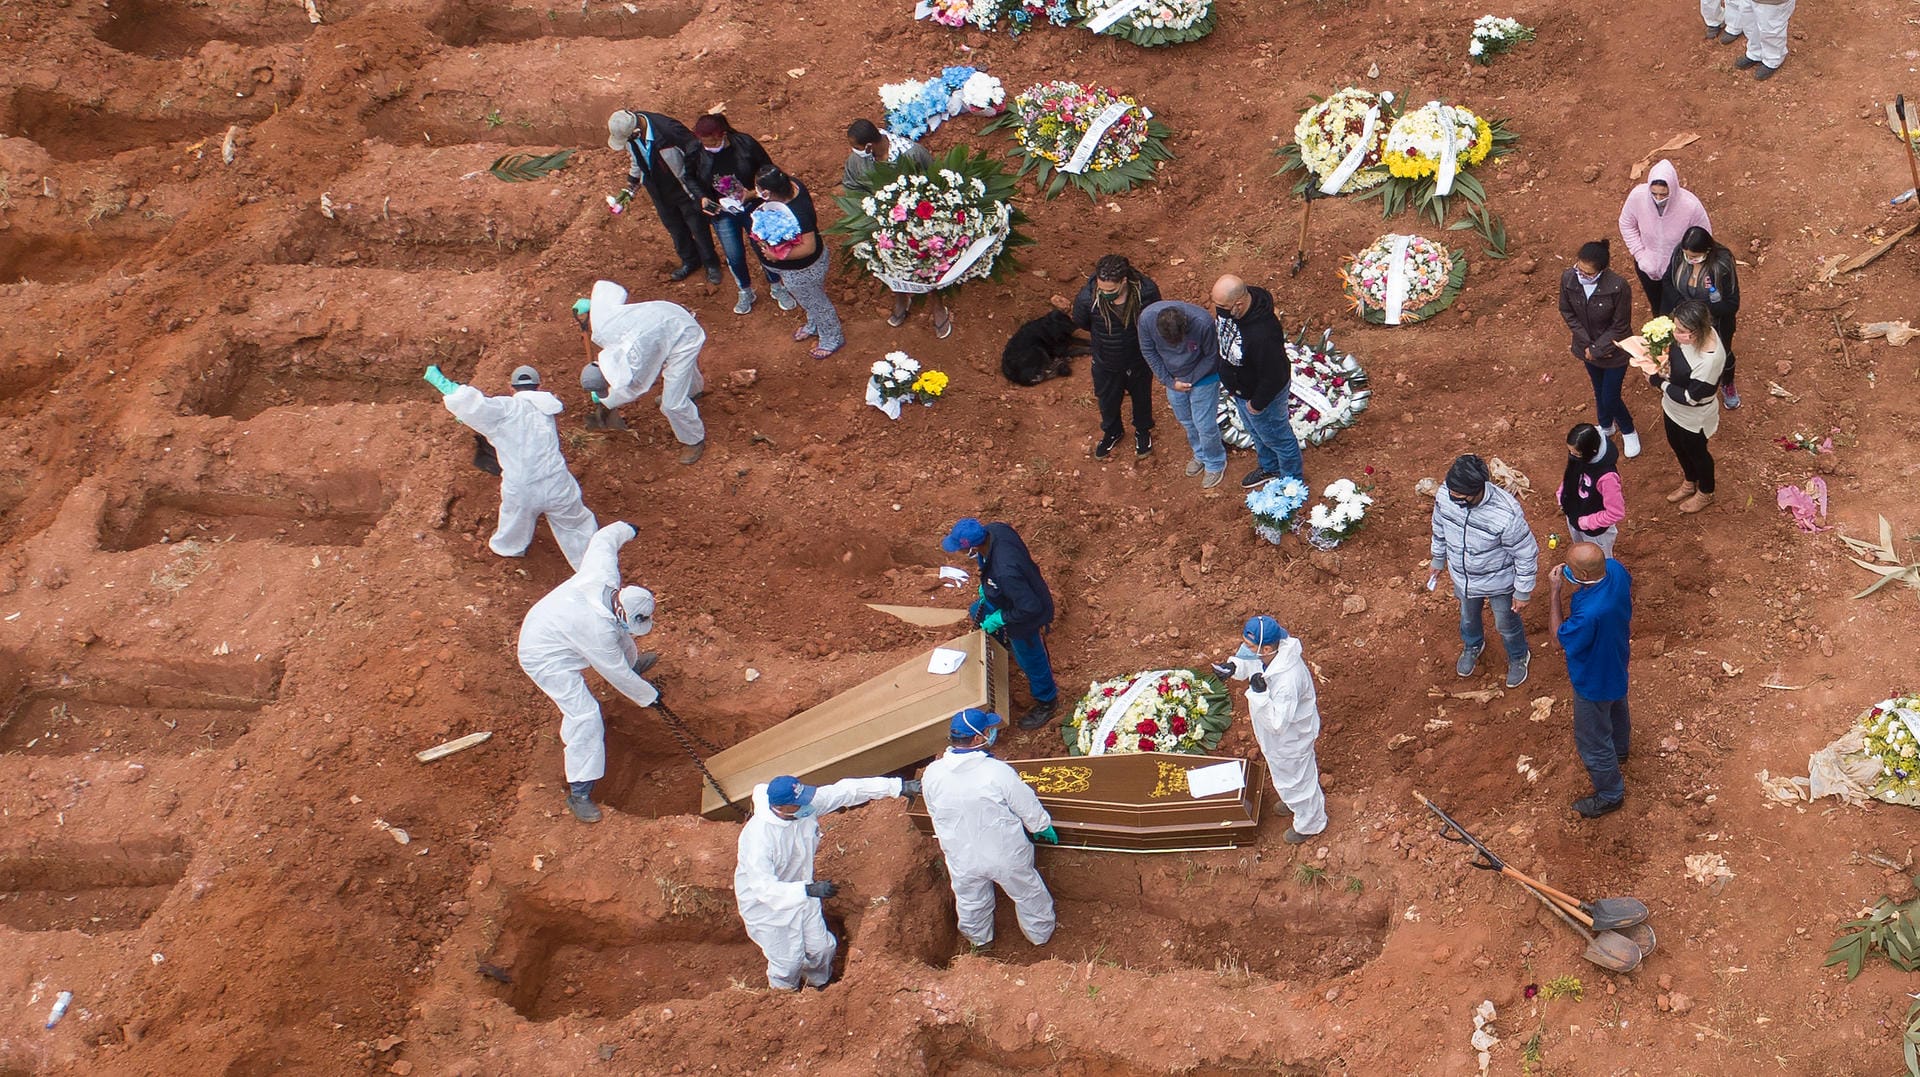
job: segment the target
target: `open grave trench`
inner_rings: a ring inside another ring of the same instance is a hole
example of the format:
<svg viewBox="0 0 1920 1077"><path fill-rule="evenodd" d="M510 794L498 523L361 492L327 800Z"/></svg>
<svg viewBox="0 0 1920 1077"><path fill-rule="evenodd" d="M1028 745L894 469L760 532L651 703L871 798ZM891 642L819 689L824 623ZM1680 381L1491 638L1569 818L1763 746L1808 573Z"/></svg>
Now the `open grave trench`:
<svg viewBox="0 0 1920 1077"><path fill-rule="evenodd" d="M1008 1074L1045 1074L1051 1077L1165 1077L1167 1069L1139 1064L1120 1055L1063 1042L1020 1050L1007 1050L986 1042L968 1027L951 1025L924 1029L916 1041L922 1073L953 1077L1003 1077ZM1308 1063L1262 1062L1205 1063L1177 1071L1183 1077L1321 1077L1328 1072L1326 1067Z"/></svg>
<svg viewBox="0 0 1920 1077"><path fill-rule="evenodd" d="M28 675L23 659L13 658L0 662L0 688L9 702L0 723L0 752L60 756L97 753L114 759L140 753L175 755L224 746L247 732L255 714L277 698L283 670L280 661L120 659L108 675Z"/></svg>
<svg viewBox="0 0 1920 1077"><path fill-rule="evenodd" d="M300 4L264 5L255 0L195 0L191 4L174 0L114 0L92 16L94 37L119 52L161 60L179 60L195 55L209 42L226 42L246 46L261 46L304 41L315 30ZM357 13L365 5L356 0L329 0L325 9L329 20L338 21Z"/></svg>
<svg viewBox="0 0 1920 1077"><path fill-rule="evenodd" d="M183 876L192 858L184 846L173 837L127 838L113 843L41 843L27 850L0 851L0 925L27 932L75 930L87 935L132 930L141 926L159 907Z"/></svg>
<svg viewBox="0 0 1920 1077"><path fill-rule="evenodd" d="M573 218L560 212L559 200L537 209L534 222L522 225L510 223L524 216L481 198L436 206L394 206L378 193L384 186L376 179L361 181L351 197L335 192L332 220L315 211L302 211L268 252L267 261L277 265L374 268L411 271L434 270L474 271L499 269L504 262L522 262L538 256L560 239ZM493 156L480 151L455 163L467 169L484 169ZM469 183L503 184L484 173Z"/></svg>
<svg viewBox="0 0 1920 1077"><path fill-rule="evenodd" d="M526 42L545 39L590 37L611 40L672 37L699 14L700 4L691 0L643 0L630 11L625 4L594 11L542 6L517 7L486 0L446 0L426 26L448 46L457 48Z"/></svg>
<svg viewBox="0 0 1920 1077"><path fill-rule="evenodd" d="M183 366L178 412L184 415L228 416L245 422L272 408L353 404L386 405L435 399L421 379L426 366L437 365L445 375L461 383L471 380L483 349L477 336L450 329L437 333L375 339L356 334L329 333L276 348L226 338Z"/></svg>
<svg viewBox="0 0 1920 1077"><path fill-rule="evenodd" d="M268 488L252 492L217 489L217 481L187 490L163 483L143 487L105 507L98 528L99 549L108 552L124 552L191 539L202 542L261 541L293 546L361 546L395 499L376 472L351 471L304 476L297 481L263 476L259 483Z"/></svg>
<svg viewBox="0 0 1920 1077"><path fill-rule="evenodd" d="M151 112L136 112L101 106L72 95L20 85L0 99L0 132L34 142L56 160L71 162L99 160L130 151L152 153L223 134L230 125L252 123L270 113L271 104L264 101L218 113L156 104Z"/></svg>

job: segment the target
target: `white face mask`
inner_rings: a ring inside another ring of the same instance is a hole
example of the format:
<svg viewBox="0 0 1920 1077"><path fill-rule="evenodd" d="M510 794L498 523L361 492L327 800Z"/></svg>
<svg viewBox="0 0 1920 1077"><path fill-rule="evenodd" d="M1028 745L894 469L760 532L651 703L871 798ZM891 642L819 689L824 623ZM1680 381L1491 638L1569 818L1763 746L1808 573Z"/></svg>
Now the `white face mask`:
<svg viewBox="0 0 1920 1077"><path fill-rule="evenodd" d="M1684 261L1688 264L1697 266L1704 264L1706 258L1706 254L1683 254Z"/></svg>
<svg viewBox="0 0 1920 1077"><path fill-rule="evenodd" d="M1598 274L1589 276L1589 275L1576 269L1576 276L1581 285L1590 286L1597 284L1600 278Z"/></svg>
<svg viewBox="0 0 1920 1077"><path fill-rule="evenodd" d="M1669 199L1668 197L1655 195L1652 200L1656 207L1663 207L1668 203Z"/></svg>

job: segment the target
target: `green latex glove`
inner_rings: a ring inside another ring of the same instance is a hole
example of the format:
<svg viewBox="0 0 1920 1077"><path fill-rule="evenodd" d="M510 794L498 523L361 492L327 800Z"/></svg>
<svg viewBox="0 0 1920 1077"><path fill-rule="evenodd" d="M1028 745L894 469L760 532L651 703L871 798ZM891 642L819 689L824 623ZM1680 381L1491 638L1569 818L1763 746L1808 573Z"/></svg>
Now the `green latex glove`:
<svg viewBox="0 0 1920 1077"><path fill-rule="evenodd" d="M981 628L990 635L998 632L1004 627L1004 614L996 610L985 617L981 623Z"/></svg>
<svg viewBox="0 0 1920 1077"><path fill-rule="evenodd" d="M450 395L459 388L459 384L446 377L435 364L427 368L423 376L425 381L438 390L443 396Z"/></svg>
<svg viewBox="0 0 1920 1077"><path fill-rule="evenodd" d="M984 584L982 584L977 586L978 597L980 601L985 601L986 597L984 588Z"/></svg>
<svg viewBox="0 0 1920 1077"><path fill-rule="evenodd" d="M1058 845L1058 835L1055 827L1050 825L1041 831L1029 833L1030 840L1036 843L1043 843L1053 845Z"/></svg>

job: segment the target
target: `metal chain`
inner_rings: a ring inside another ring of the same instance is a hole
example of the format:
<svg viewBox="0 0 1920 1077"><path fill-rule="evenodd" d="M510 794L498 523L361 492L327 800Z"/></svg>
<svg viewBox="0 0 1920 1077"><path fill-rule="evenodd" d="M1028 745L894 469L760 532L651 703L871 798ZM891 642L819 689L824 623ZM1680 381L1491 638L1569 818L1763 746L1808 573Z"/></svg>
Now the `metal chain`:
<svg viewBox="0 0 1920 1077"><path fill-rule="evenodd" d="M656 699L654 705L660 712L667 727L712 789L729 808L743 821L749 818L749 814L741 808L736 800L728 795L709 770L695 747L695 742L710 753L721 751L718 747L690 729L661 699Z"/></svg>

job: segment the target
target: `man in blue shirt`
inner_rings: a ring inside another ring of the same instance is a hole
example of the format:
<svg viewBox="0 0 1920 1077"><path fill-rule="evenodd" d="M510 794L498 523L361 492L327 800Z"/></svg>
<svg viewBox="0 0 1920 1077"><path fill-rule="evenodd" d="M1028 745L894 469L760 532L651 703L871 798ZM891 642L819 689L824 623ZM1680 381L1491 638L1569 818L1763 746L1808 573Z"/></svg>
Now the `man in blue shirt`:
<svg viewBox="0 0 1920 1077"><path fill-rule="evenodd" d="M1023 730L1039 729L1052 721L1057 697L1057 688L1042 633L1054 619L1054 604L1046 584L1020 536L1008 523L983 523L974 517L958 520L941 544L947 553L970 552L980 573L980 598L969 611L974 622L991 635L1004 634L1004 640L1027 680L1036 705L1016 724Z"/></svg>
<svg viewBox="0 0 1920 1077"><path fill-rule="evenodd" d="M1629 756L1630 722L1627 700L1632 606L1630 573L1617 561L1606 556L1597 544L1582 542L1570 547L1566 565L1550 574L1550 625L1565 654L1574 695L1574 740L1594 787L1593 795L1576 800L1572 807L1585 818L1597 818L1620 808L1626 795L1620 767ZM1571 587L1568 616L1562 619L1560 597L1566 588Z"/></svg>

